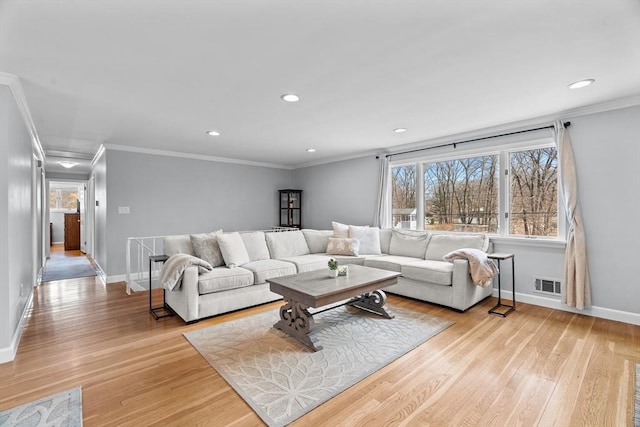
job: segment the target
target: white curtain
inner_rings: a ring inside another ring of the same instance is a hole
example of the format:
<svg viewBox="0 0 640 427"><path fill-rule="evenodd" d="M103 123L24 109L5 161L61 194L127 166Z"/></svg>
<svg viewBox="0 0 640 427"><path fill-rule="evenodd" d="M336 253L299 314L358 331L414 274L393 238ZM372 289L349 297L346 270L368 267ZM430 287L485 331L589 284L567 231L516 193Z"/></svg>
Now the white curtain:
<svg viewBox="0 0 640 427"><path fill-rule="evenodd" d="M383 228L391 228L389 189L390 187L389 181L390 173L390 158L383 154L379 155L379 166L378 189L377 207L374 219L374 225Z"/></svg>
<svg viewBox="0 0 640 427"><path fill-rule="evenodd" d="M554 125L556 141L560 163L560 170L562 186L561 192L564 203L569 227L568 231L563 277L562 303L578 309L583 309L591 305L590 283L584 230L577 197L577 179L575 163L571 141L564 125L561 121L556 121Z"/></svg>

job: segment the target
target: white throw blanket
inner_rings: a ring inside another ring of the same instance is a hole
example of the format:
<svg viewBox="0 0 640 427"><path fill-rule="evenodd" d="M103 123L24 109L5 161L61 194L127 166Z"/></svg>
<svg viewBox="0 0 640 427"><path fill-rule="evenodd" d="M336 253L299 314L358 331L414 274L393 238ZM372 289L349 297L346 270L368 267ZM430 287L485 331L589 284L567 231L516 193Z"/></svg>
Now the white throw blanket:
<svg viewBox="0 0 640 427"><path fill-rule="evenodd" d="M488 258L486 253L480 250L471 248L462 248L447 254L442 258L446 261L453 262L454 259L466 259L469 263L470 273L473 283L480 286L485 287L490 285L494 276L498 273L498 269L494 261Z"/></svg>
<svg viewBox="0 0 640 427"><path fill-rule="evenodd" d="M198 266L200 270L211 271L213 268L210 263L191 255L185 254L174 254L164 264L161 274L161 282L166 290L173 290L181 284L182 275L187 268L191 266Z"/></svg>

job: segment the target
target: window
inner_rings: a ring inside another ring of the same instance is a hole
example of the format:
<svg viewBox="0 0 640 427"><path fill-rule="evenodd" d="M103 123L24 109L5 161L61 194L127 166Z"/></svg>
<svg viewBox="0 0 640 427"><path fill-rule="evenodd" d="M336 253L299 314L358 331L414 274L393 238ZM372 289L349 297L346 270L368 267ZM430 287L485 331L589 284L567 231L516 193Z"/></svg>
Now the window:
<svg viewBox="0 0 640 427"><path fill-rule="evenodd" d="M51 188L49 198L49 205L50 209L71 210L76 210L77 208L78 191L77 188Z"/></svg>
<svg viewBox="0 0 640 427"><path fill-rule="evenodd" d="M555 147L543 148L509 153L510 179L510 201L509 234L531 236L557 236L558 201L557 196L557 159L557 151Z"/></svg>
<svg viewBox="0 0 640 427"><path fill-rule="evenodd" d="M403 161L402 165L392 165L392 227L399 228L465 232L480 232L505 236L519 236L557 238L559 233L558 226L559 209L558 200L558 157L556 147L547 140L543 143L513 143L499 147L486 145L484 149L467 150L468 156L456 149L456 156L441 153L429 158L418 159L414 162ZM417 174L422 176L422 183L416 179Z"/></svg>
<svg viewBox="0 0 640 427"><path fill-rule="evenodd" d="M496 233L498 229L498 186L497 177L498 157L494 155L475 157L424 164L424 177L425 229L430 230L464 231Z"/></svg>
<svg viewBox="0 0 640 427"><path fill-rule="evenodd" d="M394 228L413 229L417 229L416 218L416 165L392 167L392 223Z"/></svg>

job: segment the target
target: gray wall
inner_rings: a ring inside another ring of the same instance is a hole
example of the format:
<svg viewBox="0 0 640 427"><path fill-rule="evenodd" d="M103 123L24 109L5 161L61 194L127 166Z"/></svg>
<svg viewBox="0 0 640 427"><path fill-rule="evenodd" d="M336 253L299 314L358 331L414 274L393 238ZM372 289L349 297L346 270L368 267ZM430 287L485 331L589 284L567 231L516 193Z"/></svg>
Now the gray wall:
<svg viewBox="0 0 640 427"><path fill-rule="evenodd" d="M33 273L38 263L34 258L34 222L32 213L33 197L32 190L34 171L31 139L9 87L5 85L0 85L0 154L0 218L0 360L5 360L7 356L12 357L10 348L13 338L18 332L19 322L30 297L35 280Z"/></svg>
<svg viewBox="0 0 640 427"><path fill-rule="evenodd" d="M640 313L640 168L640 106L574 118L568 132L573 142L578 174L579 197L583 212L592 284L592 301L594 306L631 313ZM332 220L358 225L371 224L375 207L378 170L375 157L356 159L294 170L294 185L304 191L304 226L311 228L329 228ZM540 246L519 242L508 243L504 238L494 245L494 250L514 252L516 259L516 293L533 294L533 277L561 279L565 249L551 246ZM505 273L510 274L510 266L506 264Z"/></svg>
<svg viewBox="0 0 640 427"><path fill-rule="evenodd" d="M336 221L348 224L373 225L374 215L376 208L377 194L378 162L374 155L360 158L298 169L293 171L294 181L294 187L303 190L303 228L326 229L331 229L331 221Z"/></svg>
<svg viewBox="0 0 640 427"><path fill-rule="evenodd" d="M108 276L123 275L126 270L125 249L127 237L209 232L221 228L228 231L267 229L277 224L277 211L278 189L290 188L292 181L292 171L280 169L120 151L107 149L106 154L106 222L107 235L96 235L97 244L106 237L106 258L98 259L101 267L106 270ZM130 207L130 215L118 214L118 207ZM96 179L96 192L101 186ZM103 222L96 217L96 223Z"/></svg>

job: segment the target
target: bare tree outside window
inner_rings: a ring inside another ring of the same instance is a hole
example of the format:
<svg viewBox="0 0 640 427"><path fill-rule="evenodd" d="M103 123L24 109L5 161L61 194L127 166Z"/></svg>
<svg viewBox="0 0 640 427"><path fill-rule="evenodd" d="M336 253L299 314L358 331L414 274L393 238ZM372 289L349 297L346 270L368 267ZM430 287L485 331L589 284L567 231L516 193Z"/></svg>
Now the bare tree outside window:
<svg viewBox="0 0 640 427"><path fill-rule="evenodd" d="M453 231L466 231L496 233L498 228L498 215L497 156L485 156L429 163L425 164L424 172L425 192L425 229Z"/></svg>
<svg viewBox="0 0 640 427"><path fill-rule="evenodd" d="M393 167L391 171L392 179L392 226L395 228L416 229L416 165Z"/></svg>
<svg viewBox="0 0 640 427"><path fill-rule="evenodd" d="M511 191L510 206L510 234L532 236L557 236L557 225L558 219L557 204L557 151L555 147L544 148L510 153L510 176L511 180L510 187Z"/></svg>

